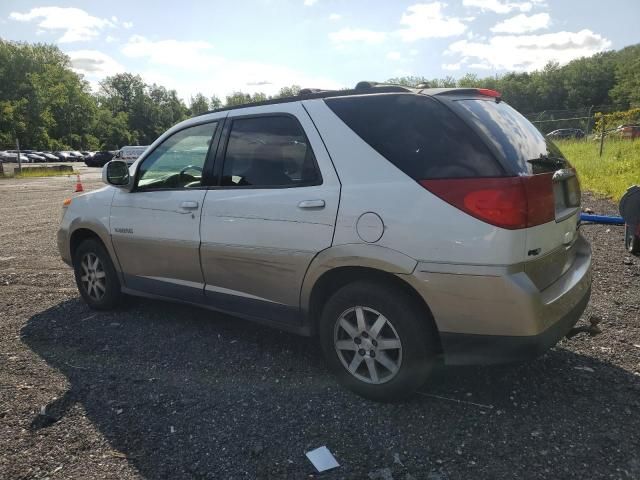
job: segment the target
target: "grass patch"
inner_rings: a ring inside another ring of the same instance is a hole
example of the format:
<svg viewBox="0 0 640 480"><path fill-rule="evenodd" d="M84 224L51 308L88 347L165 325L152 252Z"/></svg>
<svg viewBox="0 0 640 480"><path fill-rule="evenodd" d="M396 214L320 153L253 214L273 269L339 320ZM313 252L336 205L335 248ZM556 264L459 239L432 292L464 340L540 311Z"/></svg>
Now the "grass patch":
<svg viewBox="0 0 640 480"><path fill-rule="evenodd" d="M49 169L23 168L22 172L20 173L17 168L13 171L13 175L5 173L4 175L0 175L0 179L23 178L53 177L66 176L76 175L79 172L75 171L64 171Z"/></svg>
<svg viewBox="0 0 640 480"><path fill-rule="evenodd" d="M599 142L595 141L574 140L556 141L557 145L577 171L583 190L588 190L608 197L618 201L630 185L640 184L640 141L636 140L605 139L603 156L599 158Z"/></svg>

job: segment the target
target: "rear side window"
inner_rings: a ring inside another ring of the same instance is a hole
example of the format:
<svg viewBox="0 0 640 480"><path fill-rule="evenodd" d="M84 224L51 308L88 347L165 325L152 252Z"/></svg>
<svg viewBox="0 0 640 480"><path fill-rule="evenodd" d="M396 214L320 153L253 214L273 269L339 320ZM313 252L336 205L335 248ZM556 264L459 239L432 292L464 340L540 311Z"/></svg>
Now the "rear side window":
<svg viewBox="0 0 640 480"><path fill-rule="evenodd" d="M224 161L222 186L249 187L289 187L320 184L321 180L313 152L301 126L295 118L288 116L262 116L250 118L241 118L233 121Z"/></svg>
<svg viewBox="0 0 640 480"><path fill-rule="evenodd" d="M445 178L490 177L503 176L504 172L491 153L474 132L446 107L429 97L411 94L383 94L326 99L325 102L342 121L374 149L406 174L416 180Z"/></svg>

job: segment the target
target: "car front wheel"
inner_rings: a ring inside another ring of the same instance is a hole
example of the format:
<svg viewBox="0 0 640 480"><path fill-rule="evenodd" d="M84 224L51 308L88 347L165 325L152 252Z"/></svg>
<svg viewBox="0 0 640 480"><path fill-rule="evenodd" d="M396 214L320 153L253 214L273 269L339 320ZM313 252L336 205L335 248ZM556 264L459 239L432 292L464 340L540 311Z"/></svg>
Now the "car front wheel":
<svg viewBox="0 0 640 480"><path fill-rule="evenodd" d="M74 253L73 262L76 283L82 297L91 308L101 310L106 310L114 308L119 304L122 295L119 278L108 253L102 243L95 239L87 239L80 244Z"/></svg>
<svg viewBox="0 0 640 480"><path fill-rule="evenodd" d="M363 397L379 401L392 401L407 397L424 384L434 365L437 351L436 332L428 312L403 290L394 286L365 282L357 282L341 287L326 303L320 320L319 331L323 352L329 366L343 384Z"/></svg>

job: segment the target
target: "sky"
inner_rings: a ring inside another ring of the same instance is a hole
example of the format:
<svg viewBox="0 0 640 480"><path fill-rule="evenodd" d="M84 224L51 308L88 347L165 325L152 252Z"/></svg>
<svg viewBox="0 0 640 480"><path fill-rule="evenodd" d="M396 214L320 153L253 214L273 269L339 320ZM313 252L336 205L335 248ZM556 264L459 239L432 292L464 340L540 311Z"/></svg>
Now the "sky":
<svg viewBox="0 0 640 480"><path fill-rule="evenodd" d="M574 59L640 42L640 0L451 0L447 1L351 0L155 1L63 1L0 0L0 37L7 40L54 43L70 57L74 70L83 75L95 90L101 78L121 72L140 74L147 83L156 83L175 90L186 102L197 92L222 98L234 91L276 93L281 87L295 84L311 88L351 88L360 80L384 81L389 78L410 75L438 78L474 73L480 76L499 75L509 71L529 71L542 68L549 60L564 64Z"/></svg>

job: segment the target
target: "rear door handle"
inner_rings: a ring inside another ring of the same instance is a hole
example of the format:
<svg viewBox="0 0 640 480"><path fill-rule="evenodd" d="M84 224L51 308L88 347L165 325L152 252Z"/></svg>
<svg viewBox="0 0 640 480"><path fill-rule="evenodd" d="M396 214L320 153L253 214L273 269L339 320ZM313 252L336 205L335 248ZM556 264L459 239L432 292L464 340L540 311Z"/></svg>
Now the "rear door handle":
<svg viewBox="0 0 640 480"><path fill-rule="evenodd" d="M318 199L314 200L308 200L302 201L298 204L298 208L305 209L320 209L325 207L325 201L321 199Z"/></svg>

